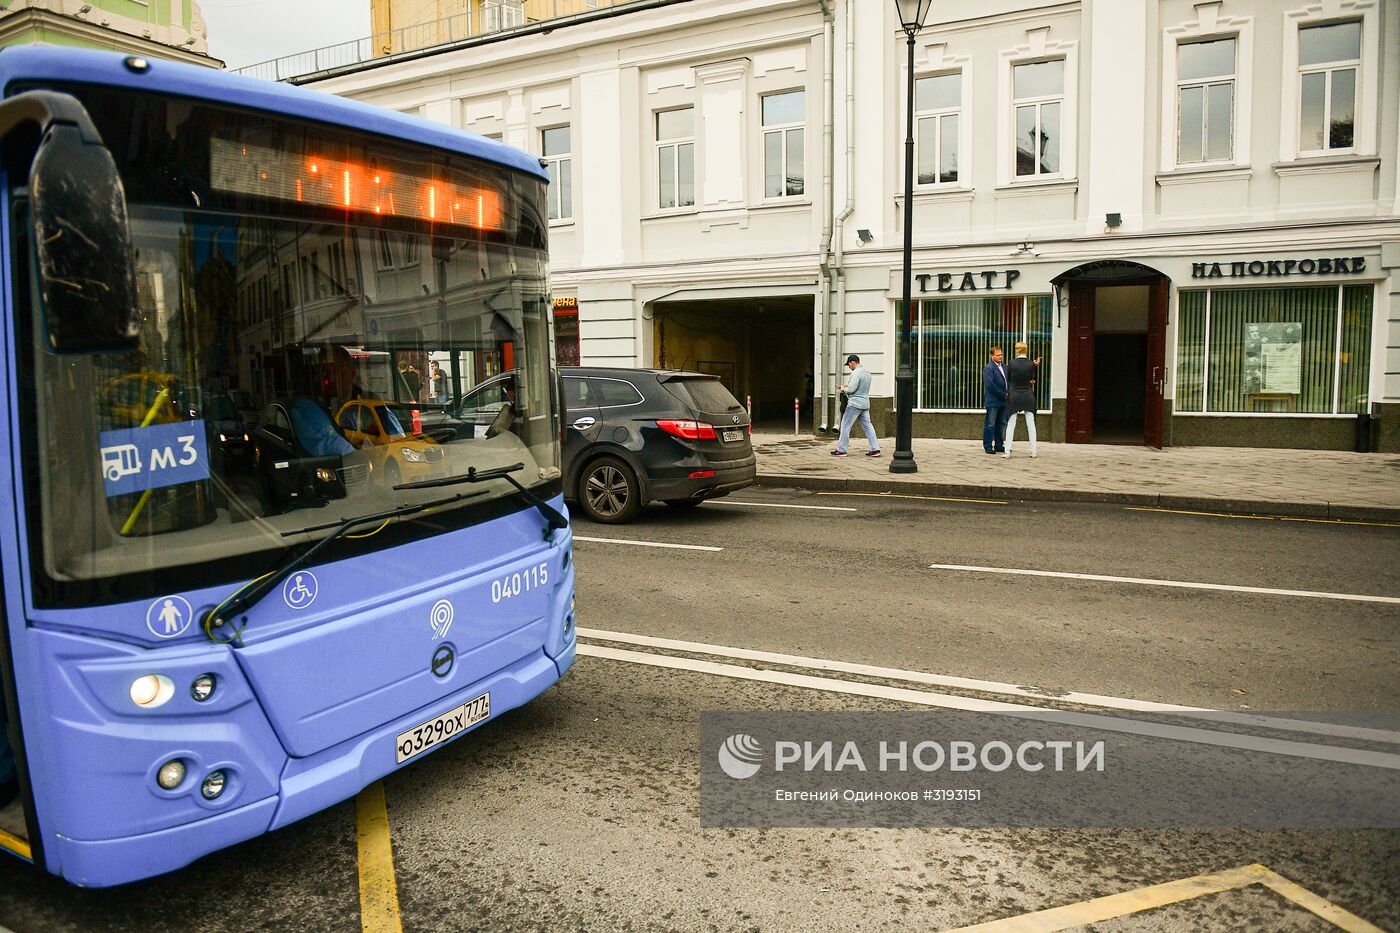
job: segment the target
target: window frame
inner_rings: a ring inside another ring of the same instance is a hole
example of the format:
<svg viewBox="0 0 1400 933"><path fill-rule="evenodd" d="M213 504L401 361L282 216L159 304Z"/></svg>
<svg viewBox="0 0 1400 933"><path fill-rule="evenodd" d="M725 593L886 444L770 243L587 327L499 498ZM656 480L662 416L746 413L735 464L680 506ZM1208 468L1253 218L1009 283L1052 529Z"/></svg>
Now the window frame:
<svg viewBox="0 0 1400 933"><path fill-rule="evenodd" d="M1194 36L1176 42L1175 122L1174 163L1179 166L1231 165L1235 163L1236 133L1239 93L1239 76L1241 56L1241 39L1236 33L1208 36ZM1226 40L1234 41L1232 69L1228 75L1222 74L1200 78L1181 78L1180 55L1183 47ZM1201 134L1201 159L1183 160L1181 149L1181 95L1184 90L1200 87L1202 91ZM1208 154L1210 149L1210 88L1228 83L1231 89L1227 156L1221 158L1210 158Z"/></svg>
<svg viewBox="0 0 1400 933"><path fill-rule="evenodd" d="M807 104L807 90L805 85L786 89L762 92L758 96L760 183L762 187L762 200L766 203L777 203L808 199L807 178L806 112ZM764 123L763 104L767 98L782 96L790 94L801 94L803 117L798 121L771 125ZM798 129L802 134L802 192L787 193L788 177L786 171L789 159L788 133ZM783 193L770 196L767 192L767 137L775 134L780 138L780 162L783 172Z"/></svg>
<svg viewBox="0 0 1400 933"><path fill-rule="evenodd" d="M1361 121L1362 67L1365 50L1366 30L1364 20L1358 16L1346 18L1299 23L1294 44L1294 53L1297 60L1294 89L1295 97L1294 116L1299 158L1315 158L1356 153L1358 129ZM1323 63L1305 65L1301 63L1301 45L1304 32L1308 30L1355 23L1358 27L1358 55L1353 59L1339 59ZM1353 121L1351 146L1329 147L1333 93L1333 74L1338 71L1353 71L1352 105ZM1303 105L1303 83L1306 76L1324 74L1324 97L1322 120L1325 145L1319 149L1304 148Z"/></svg>
<svg viewBox="0 0 1400 933"><path fill-rule="evenodd" d="M1380 62L1381 53L1380 0L1342 0L1332 8L1320 3L1282 13L1283 35L1279 79L1280 122L1278 164L1275 169L1289 167L1291 163L1377 157L1379 153L1379 102L1382 89ZM1300 30L1306 27L1358 20L1361 25L1361 61L1358 71L1352 149L1303 150L1301 137Z"/></svg>
<svg viewBox="0 0 1400 933"><path fill-rule="evenodd" d="M1371 335L1366 362L1368 399L1375 400L1376 358L1374 352L1380 310L1384 305L1374 280L1349 281L1343 280L1325 280L1305 285L1278 285L1273 287L1280 290L1291 288L1333 288L1336 292L1332 370L1332 388L1331 411L1321 412L1212 411L1210 407L1211 361L1211 312L1215 294L1229 291L1268 288L1260 285L1230 285L1190 287L1178 290L1174 300L1178 305L1173 310L1172 360L1170 366L1172 417L1332 419L1347 419L1360 417L1360 413L1340 411L1341 377L1343 346L1343 319L1346 288L1366 287L1371 289ZM1202 338L1200 370L1202 383L1200 410L1183 410L1179 408L1178 385L1182 363L1182 318L1179 304L1183 293L1203 293L1206 297L1202 321Z"/></svg>
<svg viewBox="0 0 1400 933"><path fill-rule="evenodd" d="M1072 176L1065 172L1066 158L1065 142L1067 119L1067 105L1070 65L1068 56L1064 54L1050 54L1011 61L1010 69L1010 97L1009 118L1011 177L1012 183L1030 183L1064 179ZM1049 104L1059 105L1059 168L1053 172L1040 172L1040 153L1036 151L1034 162L1036 171L1030 174L1019 174L1017 166L1018 113L1021 108L1034 106L1036 114L1036 128L1044 126L1041 118L1042 108ZM1062 63L1061 90L1057 95L1042 95L1020 98L1015 94L1015 75L1017 67L1060 61Z"/></svg>
<svg viewBox="0 0 1400 933"><path fill-rule="evenodd" d="M919 405L924 396L924 370L926 341L918 338L915 342L914 364L915 374L915 403L913 411L921 413L983 413L986 409L980 406L973 408L924 408ZM1020 341L1030 342L1029 322L1031 299L1044 299L1054 303L1054 294L1041 292L1014 293L1009 295L999 295L994 292L978 291L975 298L1003 300L1009 298L1020 300L1020 324L1017 334ZM1042 384L1037 386L1037 405L1041 405L1040 392L1045 391L1047 402L1041 411L1048 412L1054 402L1052 381L1048 374L1052 372L1051 365L1054 361L1054 340L1052 336L1042 363ZM917 326L922 330L925 318L924 306L941 301L955 301L959 298L955 294L936 297L923 297L915 298ZM1006 363L1013 357L1014 345L1003 347ZM976 366L979 373L989 360L984 359Z"/></svg>
<svg viewBox="0 0 1400 933"><path fill-rule="evenodd" d="M698 201L698 179L696 153L697 138L694 124L696 108L693 104L652 110L653 159L652 166L656 173L654 210L665 214L694 212ZM660 138L660 119L663 114L677 112L690 109L692 116L691 135L664 139ZM660 170L663 151L670 148L676 188L675 195L676 203L668 207L664 203ZM687 204L681 204L680 187L680 150L687 145L691 148L691 201Z"/></svg>
<svg viewBox="0 0 1400 933"><path fill-rule="evenodd" d="M925 191L968 187L961 164L964 123L963 105L966 70L960 67L937 70L915 76L915 129L914 133L915 189ZM950 107L937 107L926 110L917 110L917 85L920 80L954 76L958 77L957 103ZM923 160L922 133L918 130L925 119L936 120L934 173L935 181L928 183L919 182L919 168ZM955 145L956 177L949 181L941 181L944 131L945 119L950 116L957 118L957 129L954 135Z"/></svg>
<svg viewBox="0 0 1400 933"><path fill-rule="evenodd" d="M542 165L548 174L554 166L551 178L562 179L567 171L569 182L568 188L569 194L568 212L564 213L563 196L565 185L558 183L550 184L547 195L549 212L558 211L557 215L548 217L549 224L571 223L574 219L572 194L574 189L572 173L574 150L572 124L565 123L557 125L538 127L538 134L540 158ZM545 133L561 129L568 130L568 147L566 152L552 155L545 155Z"/></svg>

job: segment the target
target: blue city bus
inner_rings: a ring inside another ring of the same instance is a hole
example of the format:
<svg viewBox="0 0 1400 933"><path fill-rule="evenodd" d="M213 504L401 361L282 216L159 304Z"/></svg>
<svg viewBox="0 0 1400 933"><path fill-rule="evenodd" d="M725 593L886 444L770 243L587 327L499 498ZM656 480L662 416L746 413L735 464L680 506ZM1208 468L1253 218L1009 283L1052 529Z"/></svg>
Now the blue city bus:
<svg viewBox="0 0 1400 933"><path fill-rule="evenodd" d="M0 437L0 660L10 801L0 809L0 846L80 886L110 886L158 874L322 810L549 688L574 661L572 536L561 495L559 403L547 274L547 176L535 157L492 141L340 98L200 68L102 52L35 47L0 50L0 282L0 406L12 428ZM514 373L508 402L490 425L458 424L428 403L500 372Z"/></svg>

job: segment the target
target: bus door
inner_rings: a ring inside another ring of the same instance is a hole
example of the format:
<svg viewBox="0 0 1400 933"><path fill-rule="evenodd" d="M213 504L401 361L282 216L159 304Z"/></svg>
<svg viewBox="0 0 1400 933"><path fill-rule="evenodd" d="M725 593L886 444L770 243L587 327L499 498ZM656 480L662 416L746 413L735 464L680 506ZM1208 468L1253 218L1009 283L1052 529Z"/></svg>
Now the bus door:
<svg viewBox="0 0 1400 933"><path fill-rule="evenodd" d="M56 355L130 350L136 345L139 323L135 262L119 171L82 105L68 94L38 90L21 93L0 101L0 142L7 156L0 181L4 209L23 196L28 210L10 212L0 265L8 274L0 285L8 320L16 316L16 293L36 291L46 311L46 350ZM0 549L0 850L42 863L42 847L30 763L44 749L42 733L26 743L25 712L43 684L27 644L18 551L26 529L19 525L3 535L7 545ZM129 451L117 450L105 455L87 482L100 483L105 475L122 478L131 471ZM158 388L142 416L146 424L160 421L174 398L168 385ZM95 385L80 402L81 379L63 402L93 405L102 395ZM116 389L116 395L144 392L148 382L143 378ZM83 230L83 236L59 236L54 230ZM11 445L17 444L18 431L7 431ZM13 356L5 368L14 369Z"/></svg>
<svg viewBox="0 0 1400 933"><path fill-rule="evenodd" d="M27 770L19 767L24 747L17 712L18 706L11 669L7 617L4 604L3 589L0 589L0 668L4 669L0 677L3 701L0 705L0 848L29 861L33 860L28 827L33 813L26 811L27 793L21 793L20 780Z"/></svg>

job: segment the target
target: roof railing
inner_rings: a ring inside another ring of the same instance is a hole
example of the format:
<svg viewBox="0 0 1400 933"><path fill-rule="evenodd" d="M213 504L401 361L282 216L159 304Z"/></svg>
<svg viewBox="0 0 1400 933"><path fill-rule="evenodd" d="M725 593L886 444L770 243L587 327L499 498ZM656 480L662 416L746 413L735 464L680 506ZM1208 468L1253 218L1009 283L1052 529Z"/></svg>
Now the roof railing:
<svg viewBox="0 0 1400 933"><path fill-rule="evenodd" d="M481 0L480 5L469 3L466 12L435 20L395 29L359 39L293 54L235 69L237 73L274 81L286 81L305 76L348 67L399 54L442 46L520 26L632 3L637 0Z"/></svg>

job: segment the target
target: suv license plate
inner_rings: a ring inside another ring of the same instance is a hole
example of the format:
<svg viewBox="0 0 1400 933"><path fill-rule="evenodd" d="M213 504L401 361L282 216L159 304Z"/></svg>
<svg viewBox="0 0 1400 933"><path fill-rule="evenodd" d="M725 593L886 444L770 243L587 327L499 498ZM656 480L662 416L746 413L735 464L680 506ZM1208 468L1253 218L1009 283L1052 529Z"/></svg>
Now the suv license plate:
<svg viewBox="0 0 1400 933"><path fill-rule="evenodd" d="M744 432L735 430L725 430L723 433L723 441L728 442L736 442L742 440Z"/></svg>
<svg viewBox="0 0 1400 933"><path fill-rule="evenodd" d="M419 726L400 734L396 738L396 763L402 763L459 734L471 726L488 718L490 714L489 696L487 692Z"/></svg>

